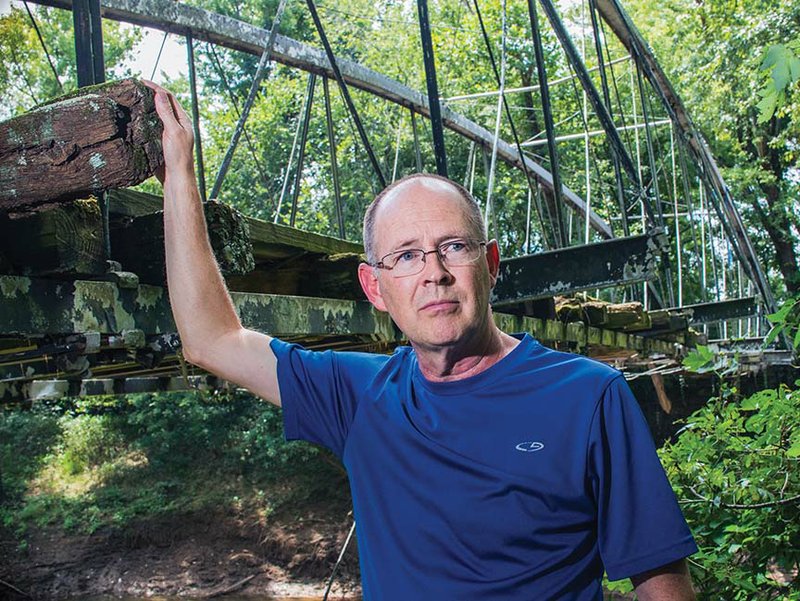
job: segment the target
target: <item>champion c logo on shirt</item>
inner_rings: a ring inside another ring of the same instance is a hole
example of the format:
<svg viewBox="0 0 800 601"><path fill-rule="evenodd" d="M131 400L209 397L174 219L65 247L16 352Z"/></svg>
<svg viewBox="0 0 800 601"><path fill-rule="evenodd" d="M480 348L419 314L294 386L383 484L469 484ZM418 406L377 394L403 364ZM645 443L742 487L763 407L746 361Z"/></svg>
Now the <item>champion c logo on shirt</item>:
<svg viewBox="0 0 800 601"><path fill-rule="evenodd" d="M516 450L524 452L535 452L540 450L544 448L544 444L542 442L534 441L528 442L522 442L516 445Z"/></svg>

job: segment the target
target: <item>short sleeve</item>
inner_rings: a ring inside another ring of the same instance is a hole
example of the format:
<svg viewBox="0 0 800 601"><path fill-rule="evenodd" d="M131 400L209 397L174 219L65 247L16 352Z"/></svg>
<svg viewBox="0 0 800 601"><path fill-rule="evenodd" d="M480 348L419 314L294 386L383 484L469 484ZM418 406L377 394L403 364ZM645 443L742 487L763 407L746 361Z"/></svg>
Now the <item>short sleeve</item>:
<svg viewBox="0 0 800 601"><path fill-rule="evenodd" d="M355 414L358 402L355 382L359 380L358 362L344 359L345 363L356 363L345 373L340 364L344 360L340 355L356 355L329 351L319 352L307 350L300 346L273 339L270 345L277 358L277 367L285 436L286 440L304 440L325 446L341 458L349 429Z"/></svg>
<svg viewBox="0 0 800 601"><path fill-rule="evenodd" d="M698 551L656 452L649 429L639 406L623 377L618 375L607 387L594 415L588 447L588 460L591 482L597 505L598 544L606 571L611 580L617 580L645 572L686 557Z"/></svg>

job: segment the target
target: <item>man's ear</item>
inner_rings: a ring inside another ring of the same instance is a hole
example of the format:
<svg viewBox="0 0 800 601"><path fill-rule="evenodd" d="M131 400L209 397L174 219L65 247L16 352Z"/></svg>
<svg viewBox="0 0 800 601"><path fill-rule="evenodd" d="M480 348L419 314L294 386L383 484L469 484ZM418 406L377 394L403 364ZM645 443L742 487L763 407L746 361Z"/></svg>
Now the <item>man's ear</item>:
<svg viewBox="0 0 800 601"><path fill-rule="evenodd" d="M497 241L494 239L486 243L486 257L490 275L491 285L493 288L498 277L500 260L499 246Z"/></svg>
<svg viewBox="0 0 800 601"><path fill-rule="evenodd" d="M360 263L358 267L358 273L359 281L364 292L368 299L373 305L377 309L381 311L387 311L386 306L383 300L380 288L380 284L374 267L366 263Z"/></svg>

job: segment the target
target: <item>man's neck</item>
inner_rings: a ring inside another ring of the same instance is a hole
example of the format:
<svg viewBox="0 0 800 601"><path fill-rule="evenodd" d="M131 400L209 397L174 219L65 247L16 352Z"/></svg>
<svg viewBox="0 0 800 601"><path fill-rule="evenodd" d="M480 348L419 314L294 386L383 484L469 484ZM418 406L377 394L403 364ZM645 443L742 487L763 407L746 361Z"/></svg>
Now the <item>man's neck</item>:
<svg viewBox="0 0 800 601"><path fill-rule="evenodd" d="M433 382L443 382L461 380L481 373L505 357L519 343L517 339L503 332L492 323L483 335L461 346L457 346L438 348L423 348L413 343L420 369L426 379Z"/></svg>

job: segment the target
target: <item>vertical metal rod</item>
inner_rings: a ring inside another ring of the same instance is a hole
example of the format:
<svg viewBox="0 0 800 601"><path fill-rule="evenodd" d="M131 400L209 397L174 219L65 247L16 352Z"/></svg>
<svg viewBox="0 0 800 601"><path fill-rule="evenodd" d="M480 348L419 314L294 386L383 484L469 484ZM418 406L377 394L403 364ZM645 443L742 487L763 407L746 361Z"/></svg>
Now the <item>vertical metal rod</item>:
<svg viewBox="0 0 800 601"><path fill-rule="evenodd" d="M477 145L474 139L470 144L467 161L463 183L464 188L469 188L470 184L470 174L472 167L475 158Z"/></svg>
<svg viewBox="0 0 800 601"><path fill-rule="evenodd" d="M492 197L496 172L497 150L499 140L505 85L506 57L506 37L507 33L506 16L506 0L502 0L502 35L501 46L499 90L494 133L494 138L492 146L491 160L487 188L487 193L484 220L488 222L490 212L492 209Z"/></svg>
<svg viewBox="0 0 800 601"><path fill-rule="evenodd" d="M532 191L530 186L527 191L527 199L526 222L526 230L524 246L524 251L526 255L530 253L530 243L531 223Z"/></svg>
<svg viewBox="0 0 800 601"><path fill-rule="evenodd" d="M663 228L664 223L663 210L660 198L658 182L658 174L655 163L655 155L652 138L650 122L644 88L641 73L637 63L635 69L643 119L645 127L645 135L648 152L648 157L650 169L650 175L653 186L654 199L656 207L656 223Z"/></svg>
<svg viewBox="0 0 800 601"><path fill-rule="evenodd" d="M413 135L415 155L416 169L417 173L422 173L422 163L420 146L416 118L413 109L411 112L411 116Z"/></svg>
<svg viewBox="0 0 800 601"><path fill-rule="evenodd" d="M300 137L297 163L296 167L294 185L292 193L292 201L290 219L290 226L295 227L297 208L303 168L305 150L307 139L316 81L316 74L310 72L307 87L307 98Z"/></svg>
<svg viewBox="0 0 800 601"><path fill-rule="evenodd" d="M554 239L556 248L560 248L565 245L567 238L564 226L562 206L562 189L557 149L555 141L555 134L546 72L543 46L538 21L535 0L527 0L535 53L536 64L545 124L553 185L553 195L555 215Z"/></svg>
<svg viewBox="0 0 800 601"><path fill-rule="evenodd" d="M695 253L698 246L695 223L695 218L689 182L688 168L685 154L683 146L679 137L678 152L681 169L681 176L684 194L687 206L687 214L690 227L690 233ZM702 299L706 300L706 292L703 287L702 294Z"/></svg>
<svg viewBox="0 0 800 601"><path fill-rule="evenodd" d="M369 142L366 132L350 95L349 90L340 71L335 57L321 22L313 0L307 0L307 4L330 65L331 69L338 84L343 98L360 137L362 143L368 155L370 162L382 188L386 186L387 184L384 174Z"/></svg>
<svg viewBox="0 0 800 601"><path fill-rule="evenodd" d="M333 124L332 111L328 81L328 77L323 77L323 89L325 104L327 128L332 177L339 235L341 239L345 239L345 231L338 165L336 150L336 142Z"/></svg>
<svg viewBox="0 0 800 601"><path fill-rule="evenodd" d="M701 250L702 265L701 272L701 281L702 297L705 302L708 296L707 287L707 259L705 233L705 203L702 183L699 187L700 226Z"/></svg>
<svg viewBox="0 0 800 601"><path fill-rule="evenodd" d="M396 136L395 143L395 151L392 172L391 181L393 182L396 180L399 161L400 147L401 143L402 121L402 114L398 123Z"/></svg>
<svg viewBox="0 0 800 601"><path fill-rule="evenodd" d="M272 23L266 44L263 51L252 82L249 93L242 110L231 140L216 177L210 196L212 198L217 198L226 175L251 109L255 101L268 64L282 16L287 0L280 0L275 16Z"/></svg>
<svg viewBox="0 0 800 601"><path fill-rule="evenodd" d="M427 0L417 0L421 44L423 52L423 60L425 71L434 149L437 173L444 177L448 176L447 162L441 113L441 109L435 67L435 60L428 11Z"/></svg>
<svg viewBox="0 0 800 601"><path fill-rule="evenodd" d="M285 173L281 191L278 201L274 217L274 223L278 223L283 201L285 197L291 173L292 166L302 126L303 120L298 114L298 118L292 145ZM307 98L304 99L307 103Z"/></svg>
<svg viewBox="0 0 800 601"><path fill-rule="evenodd" d="M76 67L79 88L104 82L104 67L102 29L100 6L100 0L74 0L72 8L76 55Z"/></svg>
<svg viewBox="0 0 800 601"><path fill-rule="evenodd" d="M597 19L595 0L588 0L593 33L603 94L604 101L608 111L613 120L612 105L605 64ZM620 208L622 219L623 231L626 237L630 235L630 230L628 222L627 207L624 194L624 188L619 158L616 153L612 153L612 159L615 173L615 177L617 197L618 204Z"/></svg>
<svg viewBox="0 0 800 601"><path fill-rule="evenodd" d="M682 260L682 251L681 236L678 212L678 200L677 177L675 151L674 126L671 125L670 130L671 155L672 175L672 183L675 237L676 241L677 275L678 303L679 308L683 306L683 284L682 279L683 275Z"/></svg>
<svg viewBox="0 0 800 601"><path fill-rule="evenodd" d="M198 170L198 184L202 202L207 202L205 175L200 126L200 120L196 77L193 40L191 32L186 34L187 54L187 60L189 80L191 95L191 106L195 143L195 151Z"/></svg>

